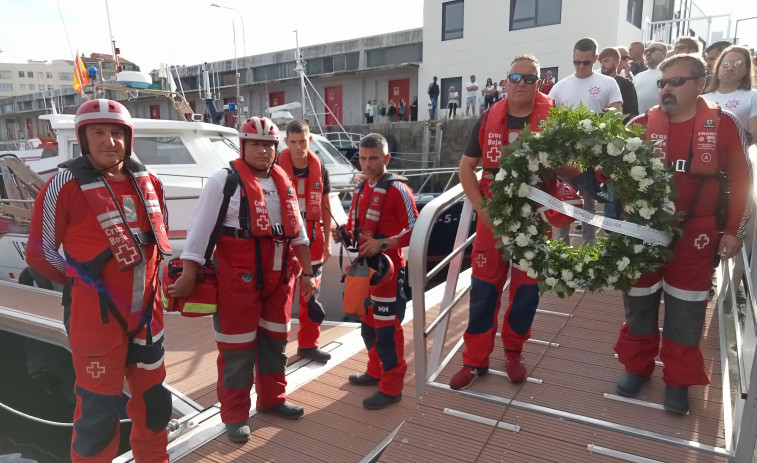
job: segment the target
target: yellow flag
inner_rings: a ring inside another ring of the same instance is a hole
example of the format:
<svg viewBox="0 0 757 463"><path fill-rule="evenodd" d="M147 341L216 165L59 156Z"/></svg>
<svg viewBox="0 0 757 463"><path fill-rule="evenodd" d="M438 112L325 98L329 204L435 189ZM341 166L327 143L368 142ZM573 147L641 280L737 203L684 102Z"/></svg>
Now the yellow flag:
<svg viewBox="0 0 757 463"><path fill-rule="evenodd" d="M89 77L87 73L83 63L77 51L77 53L74 65L74 80L73 87L77 92L81 94L83 90L83 88L89 84Z"/></svg>

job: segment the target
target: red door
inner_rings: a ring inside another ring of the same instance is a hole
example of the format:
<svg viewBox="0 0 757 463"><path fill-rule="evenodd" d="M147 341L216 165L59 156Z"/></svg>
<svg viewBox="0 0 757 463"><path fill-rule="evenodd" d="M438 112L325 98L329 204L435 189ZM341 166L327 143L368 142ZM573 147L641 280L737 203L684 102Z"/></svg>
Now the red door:
<svg viewBox="0 0 757 463"><path fill-rule="evenodd" d="M389 81L389 94L387 102L388 106L390 101L394 101L397 109L397 120L399 120L399 114L400 104L403 98L406 112L405 117L409 119L409 93L410 79L402 79L400 80L395 80Z"/></svg>
<svg viewBox="0 0 757 463"><path fill-rule="evenodd" d="M269 95L269 107L272 107L282 105L285 103L285 93L284 91L280 91L278 92L270 92Z"/></svg>
<svg viewBox="0 0 757 463"><path fill-rule="evenodd" d="M160 119L160 106L158 105L150 105L150 119Z"/></svg>
<svg viewBox="0 0 757 463"><path fill-rule="evenodd" d="M326 125L335 125L342 122L342 88L340 85L335 87L325 87L327 109L326 113L325 122Z"/></svg>
<svg viewBox="0 0 757 463"><path fill-rule="evenodd" d="M27 118L26 120L27 134L27 138L30 139L35 137L34 130L33 120L31 118Z"/></svg>
<svg viewBox="0 0 757 463"><path fill-rule="evenodd" d="M225 113L224 120L224 125L227 127L235 127L235 119L236 111L229 111ZM224 98L224 105L235 102L237 98L233 97L228 98Z"/></svg>

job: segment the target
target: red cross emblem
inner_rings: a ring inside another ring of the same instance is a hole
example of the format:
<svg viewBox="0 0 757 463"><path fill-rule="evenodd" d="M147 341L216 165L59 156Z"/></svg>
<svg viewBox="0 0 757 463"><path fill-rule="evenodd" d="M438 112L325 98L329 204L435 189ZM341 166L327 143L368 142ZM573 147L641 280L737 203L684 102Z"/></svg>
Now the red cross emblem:
<svg viewBox="0 0 757 463"><path fill-rule="evenodd" d="M500 151L499 146L491 146L487 152L487 159L492 162L498 162L501 156L501 152Z"/></svg>
<svg viewBox="0 0 757 463"><path fill-rule="evenodd" d="M104 374L106 370L105 366L100 365L99 362L92 362L86 369L87 373L89 373L92 377L96 379L100 378L100 376Z"/></svg>
<svg viewBox="0 0 757 463"><path fill-rule="evenodd" d="M115 257L117 260L125 265L130 265L136 262L139 255L136 249L126 244L123 244L119 247Z"/></svg>
<svg viewBox="0 0 757 463"><path fill-rule="evenodd" d="M483 254L478 254L475 260L478 267L483 267L486 263L486 259Z"/></svg>
<svg viewBox="0 0 757 463"><path fill-rule="evenodd" d="M710 239L705 233L701 234L695 239L694 243L696 247L700 250L705 248L710 242Z"/></svg>
<svg viewBox="0 0 757 463"><path fill-rule="evenodd" d="M268 217L264 216L266 215L261 215L257 221L257 225L259 226L261 230L266 230L270 227L270 223Z"/></svg>

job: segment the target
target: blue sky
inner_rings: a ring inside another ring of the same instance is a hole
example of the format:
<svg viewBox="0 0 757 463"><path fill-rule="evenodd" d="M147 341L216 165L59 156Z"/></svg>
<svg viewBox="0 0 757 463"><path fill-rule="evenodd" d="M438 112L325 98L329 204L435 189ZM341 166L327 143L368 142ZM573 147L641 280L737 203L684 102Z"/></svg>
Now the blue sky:
<svg viewBox="0 0 757 463"><path fill-rule="evenodd" d="M145 71L157 68L161 62L182 65L234 58L234 39L231 22L236 22L237 54L242 57L243 49L249 55L293 48L296 44L294 30L298 29L300 46L306 46L422 27L423 0L123 0L109 0L112 32L123 57L137 63ZM0 48L10 55L25 59L72 59L73 53L111 52L105 0L0 0ZM733 20L757 15L757 0L697 0L697 4L709 14L734 13ZM747 34L745 40L757 48L757 19L739 23L739 32ZM243 17L246 42L243 47L240 17L235 11L209 6L214 2L238 10Z"/></svg>

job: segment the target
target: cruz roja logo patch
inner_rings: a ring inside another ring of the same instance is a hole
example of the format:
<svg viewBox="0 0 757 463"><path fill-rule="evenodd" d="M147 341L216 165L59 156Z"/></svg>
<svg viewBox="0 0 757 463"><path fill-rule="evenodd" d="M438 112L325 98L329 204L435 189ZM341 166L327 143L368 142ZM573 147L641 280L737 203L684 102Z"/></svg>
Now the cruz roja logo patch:
<svg viewBox="0 0 757 463"><path fill-rule="evenodd" d="M713 128L715 127L715 123L713 119L706 119L703 126L705 128Z"/></svg>
<svg viewBox="0 0 757 463"><path fill-rule="evenodd" d="M254 273L246 273L242 274L242 279L243 281L248 283L252 281L254 277Z"/></svg>

